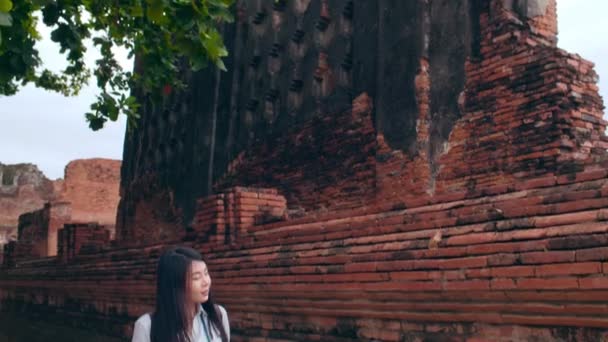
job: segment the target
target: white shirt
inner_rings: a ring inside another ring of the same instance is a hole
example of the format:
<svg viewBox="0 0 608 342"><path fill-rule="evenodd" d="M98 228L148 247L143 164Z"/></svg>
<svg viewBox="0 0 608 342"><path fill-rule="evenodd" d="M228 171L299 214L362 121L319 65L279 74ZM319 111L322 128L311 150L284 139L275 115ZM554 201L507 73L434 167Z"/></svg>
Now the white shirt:
<svg viewBox="0 0 608 342"><path fill-rule="evenodd" d="M207 316L207 313L201 307L199 312L193 320L192 325L193 329L192 334L192 342L221 342L221 336L213 330ZM133 335L131 342L150 342L151 318L150 314L143 314L135 323ZM228 341L230 341L230 329L229 322L226 310L222 306L218 305L219 308L222 314L222 323L226 332L228 337Z"/></svg>

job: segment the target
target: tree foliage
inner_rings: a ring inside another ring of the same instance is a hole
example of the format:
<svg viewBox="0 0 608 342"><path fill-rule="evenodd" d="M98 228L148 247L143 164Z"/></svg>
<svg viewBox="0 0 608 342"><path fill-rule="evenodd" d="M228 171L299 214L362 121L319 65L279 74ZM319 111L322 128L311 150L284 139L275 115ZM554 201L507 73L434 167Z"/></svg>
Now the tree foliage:
<svg viewBox="0 0 608 342"><path fill-rule="evenodd" d="M85 116L92 130L100 129L109 120L116 121L120 114L126 114L132 124L138 116L138 100L130 94L130 89L136 88L152 99L157 98L167 85L180 86L179 69L180 61L187 61L193 70L201 69L210 62L221 69L225 69L222 58L228 55L219 30L221 23L233 21L231 6L234 0L0 0L0 95L12 95L29 82L40 88L58 92L66 96L76 95L94 74L100 93ZM52 72L44 67L35 44L41 38L37 26L40 19L51 29L51 40L59 45L61 53L66 55L67 67L60 72ZM124 47L129 53L129 57L136 56L145 67L145 72L123 70L115 58L112 50L116 47ZM84 60L87 40L91 40L93 45L102 53L92 70L87 67Z"/></svg>

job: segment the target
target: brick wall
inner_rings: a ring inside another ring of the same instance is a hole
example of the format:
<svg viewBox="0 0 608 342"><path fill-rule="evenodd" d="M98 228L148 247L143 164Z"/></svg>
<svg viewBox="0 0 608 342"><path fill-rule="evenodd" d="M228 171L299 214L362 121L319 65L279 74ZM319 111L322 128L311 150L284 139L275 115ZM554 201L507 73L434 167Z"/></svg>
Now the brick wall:
<svg viewBox="0 0 608 342"><path fill-rule="evenodd" d="M407 209L380 208L340 211L314 216L249 226L227 244L223 243L225 233L220 229L201 234L188 244L203 252L208 261L218 299L229 310L235 341L255 338L337 341L367 339L391 340L434 338L458 341L484 339L528 341L537 338L562 341L599 340L608 336L607 282L608 179L606 172L592 174L580 172L578 179L556 178L553 186L539 186L533 183L517 191L481 196L470 195L462 200L439 199L434 203ZM50 308L100 326L112 326L116 333L128 334L134 317L152 308L155 264L159 254L169 243L141 248L110 249L99 254L82 255L64 267L36 264L5 271L0 281L3 301L14 303L54 300ZM200 201L200 222L209 221L213 198ZM241 198L251 198L265 191L242 192ZM28 299L34 287L38 296Z"/></svg>
<svg viewBox="0 0 608 342"><path fill-rule="evenodd" d="M59 210L56 204L60 202L70 204L71 218L74 222L98 222L110 227L115 227L120 171L120 161L103 159L72 160L66 167L64 179L50 181L32 164L0 165L0 174L3 182L0 186L0 245L18 237L17 230L20 215L36 211L40 212L28 218L24 217L26 225L37 225L40 232L49 230L44 226L47 220L44 211L40 211L47 203L52 202L54 210ZM63 225L64 219L57 223L52 223L47 247L35 247L34 255L55 255L57 245L55 228ZM37 234L40 238L45 234ZM114 228L111 233L114 238Z"/></svg>
<svg viewBox="0 0 608 342"><path fill-rule="evenodd" d="M106 227L91 223L92 224L65 224L63 228L58 231L57 252L57 259L64 263L68 262L75 258L78 254L87 254L98 253L105 247L109 246L110 240L110 230Z"/></svg>
<svg viewBox="0 0 608 342"><path fill-rule="evenodd" d="M0 272L0 302L3 307L30 308L53 315L60 314L119 335L129 336L135 317L153 308L156 261L162 250L172 244L187 244L201 251L209 264L215 296L229 311L234 341L342 341L365 340L402 341L600 341L608 339L608 163L602 100L597 96L596 76L590 63L555 47L554 1L495 1L479 2L479 53L472 53L465 65L466 81L458 100L460 114L446 119L433 112L433 59L422 54L415 80L416 114L416 152L394 148L395 137L386 137L374 124L373 96L361 93L350 110L313 118L282 138L254 144L231 163L230 171L217 184L217 192L196 201L192 222L182 222L175 196L165 180L151 172L121 190L129 198L118 218L122 225L119 233L128 244L78 256L58 266L55 259L31 260ZM544 12L534 16L529 5L545 3ZM438 123L450 129L444 141L438 131Z"/></svg>
<svg viewBox="0 0 608 342"><path fill-rule="evenodd" d="M289 135L275 138L254 146L233 160L226 173L214 186L220 191L232 186L245 184L251 186L276 188L286 197L291 208L295 210L308 211L331 210L358 207L373 198L375 182L374 163L376 148L370 96L363 95L355 100L352 110L330 116L316 117Z"/></svg>
<svg viewBox="0 0 608 342"><path fill-rule="evenodd" d="M10 258L15 260L40 258L57 255L57 238L58 230L67 222L71 221L71 207L69 203L61 202L46 203L43 209L24 214L19 217L19 232L17 241L15 245L14 254Z"/></svg>
<svg viewBox="0 0 608 342"><path fill-rule="evenodd" d="M248 235L253 226L275 221L279 221L287 219L286 201L284 197L278 194L277 189L264 189L235 187L227 190L220 194L209 196L198 201L196 214L192 226L192 236L198 237L199 240L207 240L212 237L216 243L233 244L243 237Z"/></svg>
<svg viewBox="0 0 608 342"><path fill-rule="evenodd" d="M607 139L604 134L606 122L603 118L603 103L597 91L597 77L592 63L555 47L552 28L547 28L555 17L555 3L550 1L545 16L536 17L525 23L495 2L487 2L480 16L481 43L479 56L469 58L466 64L466 83L458 101L464 117L456 122L446 141L433 152L430 134L432 120L428 102L432 83L426 59L421 61L421 68L416 79L416 93L419 110L417 144L421 147L415 157L393 150L385 143L382 135L378 135L378 155L376 168L379 200L401 201L405 206L426 201L435 196L449 196L465 191L481 193L496 191L501 188L514 188L533 177L563 175L586 169L591 172L601 167L594 163L606 158Z"/></svg>
<svg viewBox="0 0 608 342"><path fill-rule="evenodd" d="M85 223L92 222L103 225L110 235L110 239L115 238L115 230L116 210L118 203L118 191L120 168L120 161L103 159L72 160L66 167L65 179L52 182L48 181L40 172L33 172L16 174L22 186L17 187L17 182L13 189L21 196L13 196L12 201L6 201L14 210L21 210L39 202L43 199L34 197L35 201L23 195L27 190L32 191L44 184L54 200L41 205L42 209L24 213L19 218L19 231L16 243L4 255L8 258L5 263L13 265L16 261L40 257L56 256L59 244L58 231L66 223ZM13 210L6 214L14 215L19 212Z"/></svg>
<svg viewBox="0 0 608 342"><path fill-rule="evenodd" d="M153 174L148 174L132 184L127 188L121 188L121 199L116 221L116 240L123 245L130 245L147 244L164 241L180 239L186 234L180 208L176 206L174 192L167 188L163 181Z"/></svg>
<svg viewBox="0 0 608 342"><path fill-rule="evenodd" d="M56 197L53 189L53 182L45 177L43 173L34 164L23 164L5 165L0 162L0 246L17 237L18 218L21 214L42 208L45 202L53 200Z"/></svg>
<svg viewBox="0 0 608 342"><path fill-rule="evenodd" d="M120 169L121 161L117 160L101 159L83 159L71 161L65 168L65 176L63 182L60 187L60 198L71 203L72 207L72 220L75 222L97 222L101 224L107 224L114 225L116 220L116 214L119 197Z"/></svg>
<svg viewBox="0 0 608 342"><path fill-rule="evenodd" d="M398 340L405 338L434 336L462 340L474 337L491 338L483 331L476 331L475 324L505 326L503 339L530 340L531 336L513 335L517 325L607 328L605 255L608 199L601 193L608 183L604 172L585 182L571 182L542 189L524 189L506 194L444 202L403 210L378 213L338 213L324 217L259 227L250 241L235 251L201 247L205 254L213 255L214 285L221 289L221 300L234 312L235 330L244 336L330 340L336 335L367 339ZM547 328L546 335L558 340L559 334ZM579 335L586 329L574 330Z"/></svg>

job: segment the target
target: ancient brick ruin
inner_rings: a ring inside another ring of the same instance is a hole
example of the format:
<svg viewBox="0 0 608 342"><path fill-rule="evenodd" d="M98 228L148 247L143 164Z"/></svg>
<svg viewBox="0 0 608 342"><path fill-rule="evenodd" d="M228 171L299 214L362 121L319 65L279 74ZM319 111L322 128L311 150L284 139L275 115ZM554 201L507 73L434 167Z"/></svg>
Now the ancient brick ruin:
<svg viewBox="0 0 608 342"><path fill-rule="evenodd" d="M65 168L65 176L62 184L61 193L58 199L71 203L71 221L81 223L96 222L102 225L114 226L116 219L116 214L119 197L119 187L121 162L117 160L101 159L72 160Z"/></svg>
<svg viewBox="0 0 608 342"><path fill-rule="evenodd" d="M6 244L3 253L2 263L13 268L18 261L26 261L57 256L60 245L60 233L66 224L92 224L102 226L113 238L115 231L115 223L119 194L120 161L103 159L85 159L72 161L66 166L64 179L49 181L34 165L28 165L29 173L14 174L13 196L0 198L5 207L11 209L3 212L9 222L17 221L13 228L16 233ZM36 187L48 190L42 194L33 191ZM104 242L109 245L110 235Z"/></svg>
<svg viewBox="0 0 608 342"><path fill-rule="evenodd" d="M0 163L0 246L4 245L10 241L16 239L17 235L18 219L21 214L42 208L45 202L53 200L55 196L54 183L43 175L35 165L29 164L5 165Z"/></svg>
<svg viewBox="0 0 608 342"><path fill-rule="evenodd" d="M403 1L254 0L238 2L236 23L223 29L231 53L226 74L210 69L183 75L190 87L167 96L162 107L147 102L139 127L125 141L115 246L95 227L66 227L60 235L61 258L33 261L0 271L0 298L3 308L28 308L64 315L113 334L129 336L134 318L153 308L155 263L162 249L171 244L188 244L204 252L211 270L216 297L229 311L234 341L316 340L325 341L377 340L392 341L600 341L608 338L608 139L592 63L557 48L556 0L435 0ZM75 253L81 246L66 247L79 230L91 239L91 253Z"/></svg>

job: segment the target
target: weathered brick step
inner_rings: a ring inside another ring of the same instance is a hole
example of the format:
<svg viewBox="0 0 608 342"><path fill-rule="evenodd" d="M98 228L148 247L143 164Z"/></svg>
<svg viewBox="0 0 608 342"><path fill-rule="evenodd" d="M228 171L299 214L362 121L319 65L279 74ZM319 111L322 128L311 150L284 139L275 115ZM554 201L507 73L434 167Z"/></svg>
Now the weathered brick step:
<svg viewBox="0 0 608 342"><path fill-rule="evenodd" d="M439 195L429 198L421 198L417 201L408 201L407 213L415 213L447 210L447 209L484 203L507 201L517 198L530 197L575 192L579 189L598 189L608 183L605 170L589 170L571 175L557 176L551 175L533 178L513 184L501 184L487 187L475 192L458 192ZM325 222L338 219L369 215L390 211L393 204L386 205L375 205L371 207L364 207L354 210L339 211L331 214L317 214L313 213L305 218L268 224L251 228L251 231L269 231L286 227L318 222Z"/></svg>
<svg viewBox="0 0 608 342"><path fill-rule="evenodd" d="M357 228L364 222L374 222L374 226L393 226L395 231L414 230L441 228L448 226L470 224L491 221L498 221L538 215L551 215L568 213L588 209L608 208L608 198L588 198L600 196L599 192L584 190L579 193L572 195L568 198L552 196L539 196L493 204L484 204L479 208L464 207L448 210L448 207L437 208L437 212L432 212L424 214L413 214L407 210L387 214L371 215L333 220L324 222L289 226L266 231L260 230L254 236L259 240L265 235L272 235L273 239L266 244L275 243L278 237L288 242L296 237L318 233L319 229L327 233ZM539 218L537 223L533 221L537 226L556 225L562 224L559 219L568 219L568 217ZM265 245L264 241L255 241L256 246ZM569 218L573 220L580 218L575 215ZM509 229L508 225L503 224L502 229ZM379 232L376 230L368 232L371 234ZM586 220L590 218L579 217ZM243 245L254 244L250 242Z"/></svg>
<svg viewBox="0 0 608 342"><path fill-rule="evenodd" d="M408 239L409 232L402 235L396 233L398 224L401 220L399 214L391 213L380 216L366 216L362 218L357 218L356 222L346 219L335 222L317 224L326 235L321 237L324 241L327 236L340 237L340 235L332 233L326 233L330 226L330 223L334 223L332 230L340 231L342 230L357 229L351 235L363 236L367 234L372 235L379 232L384 232L384 234L369 237L369 242L380 242L384 241L391 242L397 239ZM444 236L456 235L460 233L477 232L488 230L505 230L532 227L536 222L527 217L522 219L502 220L495 221L489 225L483 223L481 224L466 225L455 228L452 227L444 232ZM251 254L267 253L280 250L282 247L274 247L268 243L257 243L258 247L253 246L245 250L241 249L234 251L229 250L223 253L217 251L219 255L235 257ZM375 217L384 217L388 220L393 220L398 223L392 225L388 224L381 228L376 227ZM552 196L546 201L559 202L569 199L576 200L579 196L572 195L570 196ZM335 242L314 242L307 245L313 247L326 248L335 247ZM523 203L519 203L524 206L531 203L538 203L538 199L533 200L527 199ZM346 238L344 245L351 245L351 240L349 234L341 235ZM290 246L290 250L296 250L301 249L299 246ZM552 218L550 217L539 220L540 224ZM427 238L430 233L424 233L420 236ZM590 191L582 191L582 193L590 196ZM202 247L205 252L210 252L210 249ZM315 227L315 225L307 225L306 228ZM263 246L268 244L268 248ZM369 227L371 221L373 224Z"/></svg>
<svg viewBox="0 0 608 342"><path fill-rule="evenodd" d="M343 262L386 261L394 259L411 259L453 257L469 255L479 255L499 253L520 252L539 250L557 250L566 248L570 246L595 247L606 243L607 239L603 234L608 232L608 222L594 222L537 229L525 229L503 232L476 233L465 235L449 235L450 229L445 230L445 242L441 242L439 246L446 246L428 250L428 240L435 232L396 234L389 235L379 239L375 238L357 240L353 239L345 240L343 244L333 247L320 244L302 245L308 249L299 249L294 246L284 246L279 251L272 249L266 253L262 250L258 250L259 254L230 258L219 258L212 260L216 271L224 269L224 265L234 265L237 260L239 268L251 268L257 265L269 265L280 266L282 260L297 260L297 264L309 264L320 258L326 258L328 262L334 262L335 257L348 254L348 259ZM346 243L357 243L362 245L350 245ZM319 260L322 265L324 260Z"/></svg>
<svg viewBox="0 0 608 342"><path fill-rule="evenodd" d="M64 278L50 282L48 281L33 280L31 279L6 279L2 280L2 284L8 286L38 287L58 289L65 289L92 292L105 289L119 289L129 291L129 290L138 291L144 289L155 289L155 284L151 282L143 280L125 279L119 282L109 278L105 278L104 280L85 280L81 279L77 282Z"/></svg>
<svg viewBox="0 0 608 342"><path fill-rule="evenodd" d="M599 241L600 236L577 236L570 240L559 239L545 240L540 240L536 250L548 247L552 249L574 244L588 244ZM493 248L497 248L494 252L498 251L505 252L527 250L526 246L534 246L534 244L520 245L519 247L514 243L512 244L503 244L491 246L480 245L471 247L467 247L467 249L460 249L460 254L462 252L475 254L475 249L479 253L493 252ZM264 271L255 269L256 264L241 263L238 265L246 267L244 270L231 273L218 273L222 276L234 276L239 275L246 276L246 271L254 272L263 275ZM582 258L587 258L595 256L597 260L605 260L605 248L600 248L591 250L584 255L579 255L578 262ZM436 250L420 251L424 253L435 253L435 256L448 255L457 255L459 250L449 250L449 248L443 248ZM370 265L360 261L360 262L347 265L344 271L369 270ZM119 271L117 275L123 274L138 273L141 269L137 261L133 267L115 267ZM362 256L365 258L370 258L374 260L382 260L390 258L392 254L375 253ZM497 257L496 262L503 263L507 260L517 260L518 256L510 254L505 254ZM284 273L298 272L292 267L288 269L266 268L274 272L280 271ZM590 227L576 227L570 227L574 231L581 232L579 228L584 229L589 229ZM148 261L148 272L152 271L153 265L153 261ZM306 272L314 273L317 272L322 272L322 269L311 269ZM213 260L213 270L220 269L215 267L215 263L219 263L223 260ZM540 255L546 258L552 256L550 254L542 253ZM541 233L551 235L551 232L543 230ZM53 276L58 274L49 271L49 276ZM321 251L319 255L325 255L328 251ZM106 270L104 273L115 272L112 270ZM264 263L256 266L267 267ZM557 230L556 235L564 232ZM391 267L389 262L384 267ZM399 245L393 245L392 248L399 247ZM391 245L387 249L390 251ZM524 259L529 258L524 255ZM75 275L79 274L76 271Z"/></svg>
<svg viewBox="0 0 608 342"><path fill-rule="evenodd" d="M423 289L428 291L451 290L519 290L542 289L608 289L608 280L605 274L588 269L584 271L557 272L553 270L547 272L542 267L532 272L542 272L539 274L520 277L513 275L494 276L486 278L460 277L456 274L444 273L431 273L426 277L421 274L416 274L413 278L409 272L342 274L285 276L251 277L235 280L223 279L216 279L216 284L228 287L238 284L249 284L254 285L261 284L271 286L275 284L318 284L330 286L333 284L339 287L345 286L349 289L374 290L405 290L414 291ZM348 282L356 282L356 285L344 285ZM553 267L558 265L549 265Z"/></svg>
<svg viewBox="0 0 608 342"><path fill-rule="evenodd" d="M514 219L526 217L530 225L539 227L589 221L604 217L588 217L583 214L577 214L570 216L559 216L583 210L608 208L608 198L598 198L550 204L540 204L544 198L539 196L536 198L528 198L501 205L487 205L477 208L466 208L421 215L410 215L407 211L395 213L350 218L312 224L291 226L279 231L260 231L255 234L255 239L263 239L265 235L271 235L273 242L292 239L299 237L317 234L320 232L327 233L359 228L367 223L369 229L373 227L393 227L393 232L432 229L487 222L500 222L506 219ZM502 231L510 228L507 222L500 225ZM524 221L516 221L513 228L520 228L516 226ZM373 231L365 231L371 234L378 233L377 229ZM258 241L256 245L263 245L264 241ZM390 229L387 231L381 233L390 233Z"/></svg>
<svg viewBox="0 0 608 342"><path fill-rule="evenodd" d="M372 263L358 263L348 264L343 267L300 266L280 268L272 268L273 272L265 272L261 270L225 271L213 272L214 276L217 276L216 283L279 283L287 281L298 282L338 282L349 280L365 282L395 280L429 280L438 279L442 280L467 279L545 277L569 275L608 274L608 263L594 262L575 262L552 264L505 265L504 259L511 264L513 260L510 255L498 255L496 259L502 264L494 267L472 268L467 268L451 270L421 270L421 268L414 268L410 270L401 270L408 265L401 263L388 262L384 264ZM543 259L556 258L556 254L548 254L538 253L530 255L528 259L532 257ZM424 265L424 261L420 261L418 265ZM391 268L400 270L391 270Z"/></svg>
<svg viewBox="0 0 608 342"><path fill-rule="evenodd" d="M237 342L243 341L252 342L284 342L296 340L301 341L346 342L355 342L363 339L373 341L400 341L405 335L402 331L402 324L395 320L391 325L386 320L359 319L356 331L352 325L346 324L341 328L341 321L333 317L308 317L304 322L300 316L284 314L277 316L266 314L244 316L239 315L235 317L238 322L233 328L231 339ZM411 329L415 326L418 331L424 331L424 325L420 324L407 323L406 326ZM259 327L262 322L272 322L272 324L265 324L264 328L271 331L260 331ZM340 336L340 332L347 332L352 338ZM369 323L371 322L383 322L381 323ZM294 332L286 332L291 330Z"/></svg>
<svg viewBox="0 0 608 342"><path fill-rule="evenodd" d="M366 318L387 319L397 319L407 321L432 322L475 322L497 324L551 325L562 326L579 326L605 328L608 327L608 318L571 315L545 315L541 316L535 315L514 314L508 313L504 314L493 312L442 312L374 311L361 308L351 310L329 309L292 308L288 306L283 306L279 308L272 306L267 307L261 306L256 306L256 312L265 312L277 314L288 314L314 316ZM245 312L250 311L250 307L234 304L234 309ZM529 321L525 320L529 317Z"/></svg>
<svg viewBox="0 0 608 342"><path fill-rule="evenodd" d="M455 302L530 302L553 303L585 303L596 304L608 302L608 290L581 290L577 289L559 290L548 289L539 291L535 290L477 290L429 291L421 290L417 291L401 290L368 292L361 290L341 289L337 288L329 291L310 290L300 285L296 286L297 291L281 288L271 285L258 285L256 290L242 288L236 292L227 292L221 286L217 288L217 297L221 299L232 296L237 292L239 298L299 299L318 300L340 300L349 301L364 298L372 302L391 302L395 301L420 302L446 301Z"/></svg>
<svg viewBox="0 0 608 342"><path fill-rule="evenodd" d="M548 290L570 290L586 289L593 290L608 290L608 277L604 274L589 276L561 276L542 278L505 278L505 280L494 279L448 280L432 280L416 281L412 280L398 281L355 282L351 279L345 279L340 282L326 282L322 283L304 282L291 282L285 281L276 284L266 283L231 284L227 283L222 283L222 291L251 291L255 290L284 291L290 290L297 291L334 291L343 290L372 292L377 291L453 291L476 290Z"/></svg>
<svg viewBox="0 0 608 342"><path fill-rule="evenodd" d="M608 256L608 247L598 247L586 249L547 251L543 248L529 252L492 254L479 256L442 259L397 259L400 255L386 256L373 261L353 261L353 257L343 256L311 259L305 260L291 259L283 264L279 262L263 263L244 263L233 266L221 267L213 267L213 273L223 278L276 275L281 276L288 275L295 276L311 274L341 274L375 272L401 272L399 276L403 278L408 277L423 276L414 272L420 270L457 270L462 273L444 272L439 274L443 277L478 278L499 277L510 272L517 276L542 276L549 275L599 273L606 272ZM429 273L427 277L437 277L437 274ZM391 273L394 278L398 273ZM549 264L559 264L554 267ZM268 268L269 264L276 266ZM604 264L598 262L603 260ZM512 245L517 248L517 244Z"/></svg>
<svg viewBox="0 0 608 342"><path fill-rule="evenodd" d="M391 311L395 312L410 311L423 312L427 311L440 312L496 312L505 313L561 315L565 314L590 317L598 315L606 315L608 321L608 304L604 303L598 304L557 304L526 302L522 303L494 302L477 303L463 302L395 302L387 303L371 302L364 300L341 301L331 300L310 302L306 300L290 299L266 299L247 298L247 304L262 308L275 307L279 308L287 306L291 308L313 308L321 310L356 310L360 309L372 311ZM222 298L222 303L230 307L240 307L243 303L242 298ZM265 312L265 308L259 311Z"/></svg>
<svg viewBox="0 0 608 342"><path fill-rule="evenodd" d="M153 246L144 251L139 250L139 255L134 258L132 250L126 249L115 251L98 253L95 257L90 257L86 255L75 257L70 264L50 264L43 267L27 267L11 269L6 269L6 274L15 277L21 276L26 277L33 274L42 279L49 278L53 279L57 277L64 278L77 278L83 276L104 279L108 275L113 275L119 277L130 274L136 275L140 274L145 275L154 273L160 251L166 246Z"/></svg>
<svg viewBox="0 0 608 342"><path fill-rule="evenodd" d="M590 238L580 237L567 237L571 235L582 235L606 232L608 222L595 222L536 229L522 229L534 223L527 220L499 222L498 226L509 226L520 230L496 232L494 226L485 224L441 229L443 237L438 249L428 251L429 255L435 254L440 257L444 252L447 256L455 250L449 248L472 244L480 244L499 243L493 251L494 244L486 247L478 246L468 248L468 252L475 254L482 254L494 251L499 252L515 251L528 248L526 244L516 244L510 250L508 242L534 239L539 240L539 245L549 249L560 249L559 245L569 243L585 243L587 239L587 245L594 246L606 241L601 235L596 236L598 243L594 244ZM233 260L248 261L254 260L258 261L274 259L282 255L293 257L295 252L300 256L313 255L331 255L344 251L353 254L369 253L428 248L428 240L438 231L432 230L417 232L397 233L357 238L350 237L353 233L347 235L343 241L336 242L332 241L292 244L279 247L261 248L238 252L238 257L231 253L224 254L218 254L218 259L213 261L215 265ZM562 237L567 240L556 240L546 241L544 239ZM591 217L595 215L586 213Z"/></svg>
<svg viewBox="0 0 608 342"><path fill-rule="evenodd" d="M22 270L11 271L10 276L14 278L22 277L27 278L34 274L39 279L54 279L58 278L63 279L79 279L82 277L92 280L99 279L106 279L110 277L115 279L130 275L141 278L146 278L151 279L150 275L155 272L157 260L153 260L145 264L138 262L134 262L130 264L109 265L105 267L96 267L95 265L84 267L70 267L69 269L57 268Z"/></svg>

